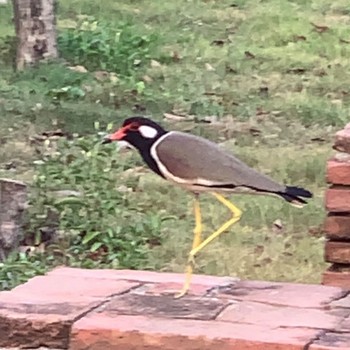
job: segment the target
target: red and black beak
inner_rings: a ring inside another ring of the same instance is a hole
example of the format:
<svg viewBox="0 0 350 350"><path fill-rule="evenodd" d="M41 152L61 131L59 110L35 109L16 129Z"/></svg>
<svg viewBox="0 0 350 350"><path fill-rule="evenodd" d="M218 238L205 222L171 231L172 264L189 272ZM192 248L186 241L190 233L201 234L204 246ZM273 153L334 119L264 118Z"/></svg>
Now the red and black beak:
<svg viewBox="0 0 350 350"><path fill-rule="evenodd" d="M126 127L122 127L114 133L106 136L102 141L101 143L103 144L107 144L110 143L114 141L121 141L126 136L126 132L127 128Z"/></svg>

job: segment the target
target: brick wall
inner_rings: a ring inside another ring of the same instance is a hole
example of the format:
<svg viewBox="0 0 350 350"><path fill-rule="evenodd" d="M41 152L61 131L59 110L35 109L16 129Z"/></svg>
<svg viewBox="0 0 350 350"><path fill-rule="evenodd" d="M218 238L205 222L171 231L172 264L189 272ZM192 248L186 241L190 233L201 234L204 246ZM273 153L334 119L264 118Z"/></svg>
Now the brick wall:
<svg viewBox="0 0 350 350"><path fill-rule="evenodd" d="M350 122L344 129L336 133L335 142L333 147L337 152L327 163L327 167L326 178L329 185L325 195L325 204L327 212L327 216L325 220L324 229L327 239L325 246L325 260L332 264L323 275L323 284L343 287L350 289Z"/></svg>

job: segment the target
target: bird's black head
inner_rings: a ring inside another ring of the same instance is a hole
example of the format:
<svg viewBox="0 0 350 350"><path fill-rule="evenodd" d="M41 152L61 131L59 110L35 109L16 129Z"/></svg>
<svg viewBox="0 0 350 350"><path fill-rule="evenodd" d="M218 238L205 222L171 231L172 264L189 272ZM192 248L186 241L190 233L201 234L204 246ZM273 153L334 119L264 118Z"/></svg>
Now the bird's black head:
<svg viewBox="0 0 350 350"><path fill-rule="evenodd" d="M154 142L167 132L166 130L162 128L159 124L147 118L139 116L134 116L136 117L127 118L123 123L121 128L114 133L108 136L104 139L103 143L109 143L115 141L122 141L126 142L141 152L150 149Z"/></svg>

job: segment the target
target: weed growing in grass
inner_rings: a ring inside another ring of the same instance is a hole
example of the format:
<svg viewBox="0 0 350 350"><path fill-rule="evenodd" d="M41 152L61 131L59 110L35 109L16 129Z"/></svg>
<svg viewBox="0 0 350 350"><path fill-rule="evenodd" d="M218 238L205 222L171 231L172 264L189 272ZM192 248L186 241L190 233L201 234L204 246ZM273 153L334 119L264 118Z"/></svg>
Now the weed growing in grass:
<svg viewBox="0 0 350 350"><path fill-rule="evenodd" d="M159 46L159 37L156 33L140 35L134 33L132 24L127 22L119 22L116 28L112 23L101 20L97 20L90 16L82 16L75 28L70 28L61 30L58 37L58 45L60 54L72 64L83 65L90 70L106 70L115 72L123 76L131 76L138 70L148 64L151 58L156 58L156 53Z"/></svg>
<svg viewBox="0 0 350 350"><path fill-rule="evenodd" d="M129 180L128 186L121 180L124 171L133 165L123 159L113 147L100 147L101 135L90 137L75 137L70 140L59 141L55 147L48 150L41 160L36 161L34 178L30 203L29 219L26 241L31 240L33 245L37 246L46 241L50 241L49 254L42 252L45 261L48 257L50 266L53 262L49 257L51 253L58 258L57 262L63 262L71 265L86 266L103 266L131 268L141 268L145 263L149 247L161 243L160 228L163 218L161 214L146 214L137 208L132 208L128 203L127 192L133 189ZM20 257L14 265L29 264L36 259L29 260ZM16 277L12 283L21 282Z"/></svg>

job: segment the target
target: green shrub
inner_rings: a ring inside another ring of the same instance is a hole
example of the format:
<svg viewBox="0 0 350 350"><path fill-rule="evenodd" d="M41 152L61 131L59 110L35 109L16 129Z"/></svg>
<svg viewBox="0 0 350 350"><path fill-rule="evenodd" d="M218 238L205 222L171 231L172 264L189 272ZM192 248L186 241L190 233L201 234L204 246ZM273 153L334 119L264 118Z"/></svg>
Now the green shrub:
<svg viewBox="0 0 350 350"><path fill-rule="evenodd" d="M60 238L67 248L66 253L73 258L73 264L78 255L82 266L93 266L95 260L98 265L108 264L113 267L136 268L141 267L147 256L147 251L150 242L158 241L159 237L162 218L157 214L147 215L137 208L131 208L128 204L128 194L124 192L125 188L125 180L121 183L122 172L131 165L120 157L114 146L100 145L101 136L86 136L58 142L56 149L47 153L43 159L36 162L36 174L34 178L30 217L30 231L37 234L42 226L48 225L47 220L49 213L56 212L58 217L57 227ZM130 189L134 185L131 178L129 182ZM124 187L119 189L123 182Z"/></svg>
<svg viewBox="0 0 350 350"><path fill-rule="evenodd" d="M112 71L124 76L128 76L132 75L134 71L144 66L156 53L158 42L158 35L154 34L148 34L140 35L134 32L134 28L132 24L128 23L119 23L116 27L103 21L98 21L91 17L86 17L79 21L75 28L63 29L58 36L58 45L61 56L73 64L83 65L90 70L103 70Z"/></svg>

